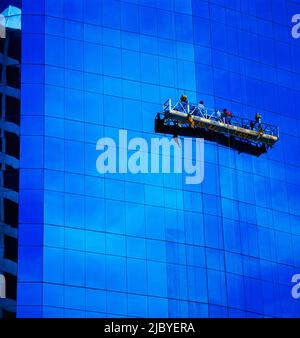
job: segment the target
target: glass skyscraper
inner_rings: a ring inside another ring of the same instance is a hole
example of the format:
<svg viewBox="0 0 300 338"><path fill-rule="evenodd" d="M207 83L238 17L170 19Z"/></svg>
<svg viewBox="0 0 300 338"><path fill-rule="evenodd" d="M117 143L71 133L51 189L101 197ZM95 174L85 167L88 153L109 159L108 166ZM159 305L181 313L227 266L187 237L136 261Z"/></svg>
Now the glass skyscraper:
<svg viewBox="0 0 300 338"><path fill-rule="evenodd" d="M21 83L20 78L21 22L21 13L20 8L12 6L12 2L6 3L1 1L0 6L0 119L0 318L5 317L14 317L16 312L18 243L18 203L19 181L20 135L20 87Z"/></svg>
<svg viewBox="0 0 300 338"><path fill-rule="evenodd" d="M296 105L300 97L300 41L291 36L291 17L300 11L300 2L279 0L22 0L22 55L18 275L17 317L296 317L300 315L300 301L292 298L292 275L300 272L300 187L299 118ZM154 119L168 97L178 98L185 93L192 102L204 101L207 107L226 107L235 115L252 118L258 110L265 121L280 127L280 141L261 157L238 153L228 147L205 141L205 175L201 185L187 185L181 174L98 174L95 163L99 155L96 145L99 138L110 137L117 140L120 128L128 131L128 137L154 138Z"/></svg>

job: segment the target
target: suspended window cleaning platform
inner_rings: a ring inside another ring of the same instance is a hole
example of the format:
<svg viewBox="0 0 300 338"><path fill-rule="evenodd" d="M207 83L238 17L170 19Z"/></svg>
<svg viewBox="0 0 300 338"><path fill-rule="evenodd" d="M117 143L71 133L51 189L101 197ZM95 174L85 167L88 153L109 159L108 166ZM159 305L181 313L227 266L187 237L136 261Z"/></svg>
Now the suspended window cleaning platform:
<svg viewBox="0 0 300 338"><path fill-rule="evenodd" d="M279 139L279 127L235 116L231 116L230 121L227 120L220 111L216 110L203 108L197 104L192 104L180 101L175 102L169 99L163 104L163 112L157 114L155 121L155 133L170 134L174 136L183 136L203 138L231 148L236 150L240 153L244 152L258 156L264 153L276 143Z"/></svg>

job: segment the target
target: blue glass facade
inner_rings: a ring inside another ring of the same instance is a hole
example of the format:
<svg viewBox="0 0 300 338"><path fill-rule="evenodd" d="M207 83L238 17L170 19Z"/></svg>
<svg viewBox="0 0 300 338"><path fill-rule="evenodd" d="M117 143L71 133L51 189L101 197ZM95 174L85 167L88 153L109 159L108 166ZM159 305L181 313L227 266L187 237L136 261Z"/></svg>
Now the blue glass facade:
<svg viewBox="0 0 300 338"><path fill-rule="evenodd" d="M18 292L18 317L276 317L300 315L300 303L291 297L291 277L300 270L300 251L299 118L295 107L300 95L299 41L291 37L291 15L300 12L300 4L293 1L277 0L124 0L23 0L22 52L21 131ZM119 129L128 129L128 136L154 137L154 117L167 97L178 97L185 92L193 103L203 98L207 107L226 107L237 115L251 118L259 110L267 122L280 126L280 140L271 151L259 158L237 152L210 142L205 142L205 179L201 185L186 185L182 176L175 174L98 174L95 164L97 159L96 142L102 136L117 138Z"/></svg>

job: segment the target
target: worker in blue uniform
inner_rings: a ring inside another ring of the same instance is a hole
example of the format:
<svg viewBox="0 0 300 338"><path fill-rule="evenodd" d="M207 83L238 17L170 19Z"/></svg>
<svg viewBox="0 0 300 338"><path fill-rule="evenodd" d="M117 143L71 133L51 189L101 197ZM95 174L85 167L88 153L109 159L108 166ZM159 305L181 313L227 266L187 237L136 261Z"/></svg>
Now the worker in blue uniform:
<svg viewBox="0 0 300 338"><path fill-rule="evenodd" d="M185 113L189 113L189 108L188 110L189 105L187 96L186 95L182 95L180 99L180 104L179 111L181 111Z"/></svg>
<svg viewBox="0 0 300 338"><path fill-rule="evenodd" d="M200 101L198 105L198 111L200 116L206 116L206 110L204 105L204 101L200 100Z"/></svg>

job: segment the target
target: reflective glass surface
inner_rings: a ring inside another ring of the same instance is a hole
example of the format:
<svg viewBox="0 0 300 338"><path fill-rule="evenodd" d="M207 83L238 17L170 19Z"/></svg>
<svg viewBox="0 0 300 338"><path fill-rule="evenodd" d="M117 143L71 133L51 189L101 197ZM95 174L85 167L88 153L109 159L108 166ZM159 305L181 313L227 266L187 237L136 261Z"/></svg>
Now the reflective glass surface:
<svg viewBox="0 0 300 338"><path fill-rule="evenodd" d="M300 42L291 37L291 16L300 11L300 3L283 0L126 0L47 0L43 1L23 0L22 117L41 122L38 129L35 123L24 123L21 132L21 169L20 196L20 229L18 287L18 317L279 317L300 315L300 302L291 298L291 278L300 268L300 152L300 121L296 105L300 97ZM258 110L265 120L280 127L280 139L274 148L258 158L205 140L205 177L202 185L188 186L181 175L143 174L99 174L96 169L96 142L101 136L115 137L120 129L127 129L129 136L154 137L154 117L168 97L179 98L184 92L193 103L203 99L207 107L226 107L236 115L252 118Z"/></svg>

